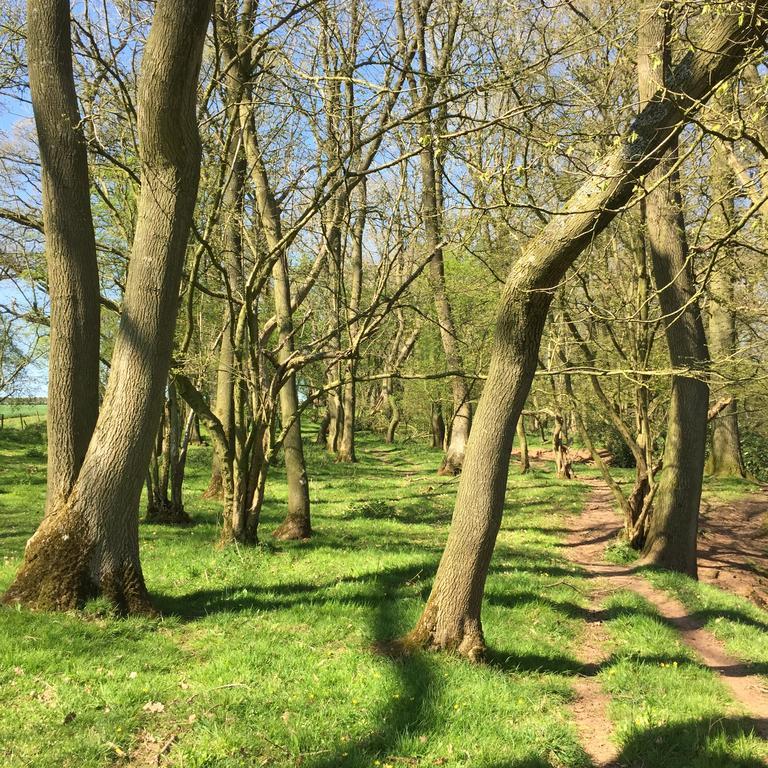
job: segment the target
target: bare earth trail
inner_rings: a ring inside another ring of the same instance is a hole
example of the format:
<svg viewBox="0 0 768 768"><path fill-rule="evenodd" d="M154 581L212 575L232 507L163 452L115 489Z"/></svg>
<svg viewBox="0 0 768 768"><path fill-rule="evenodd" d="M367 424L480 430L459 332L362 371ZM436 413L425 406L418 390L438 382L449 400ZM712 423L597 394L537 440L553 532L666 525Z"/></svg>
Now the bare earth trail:
<svg viewBox="0 0 768 768"><path fill-rule="evenodd" d="M680 633L681 639L695 651L702 663L716 673L733 698L752 720L755 731L764 739L768 739L768 688L758 675L750 674L749 666L730 656L721 645L685 608L680 602L653 587L635 568L610 564L603 561L603 553L607 545L615 539L621 528L621 519L614 510L612 493L601 480L581 480L592 488L583 513L568 523L571 532L564 546L566 557L585 571L588 578L598 580L592 597L597 600L620 589L628 589L640 595L655 607L659 614ZM591 677L582 677L574 686L577 697L572 709L583 746L598 768L616 768L618 751L610 739L611 725L606 712L609 700L597 680ZM707 536L708 528L705 521L703 542L705 569L704 579L725 588L741 578L722 578L735 550L738 554L735 568L745 568L748 573L755 574L754 559L758 547L753 542L737 543L728 538L724 529ZM580 660L588 669L606 659L601 610L592 608L586 633L581 644ZM716 563L720 573L716 578L714 569L708 563ZM735 517L738 510L734 508L728 517ZM752 517L759 524L756 512Z"/></svg>
<svg viewBox="0 0 768 768"><path fill-rule="evenodd" d="M703 501L701 512L699 544L699 579L751 600L761 608L768 609L768 488L762 488L759 492L733 503Z"/></svg>

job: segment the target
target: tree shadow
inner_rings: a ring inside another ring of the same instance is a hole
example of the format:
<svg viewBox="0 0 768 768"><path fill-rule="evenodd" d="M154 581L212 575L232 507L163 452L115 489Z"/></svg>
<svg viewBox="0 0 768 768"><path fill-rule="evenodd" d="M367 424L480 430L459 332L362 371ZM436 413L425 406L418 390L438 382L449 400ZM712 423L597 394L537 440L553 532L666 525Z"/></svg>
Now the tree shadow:
<svg viewBox="0 0 768 768"><path fill-rule="evenodd" d="M163 615L190 621L213 614L229 614L247 612L282 610L310 604L314 606L341 599L346 603L357 605L371 605L389 599L389 592L424 579L432 579L438 563L434 560L425 560L394 568L388 568L320 583L300 582L274 584L246 583L226 586L222 588L198 590L183 595L153 594L153 603ZM358 587L355 593L330 593L331 588L347 585ZM279 592L279 596L268 595L264 593Z"/></svg>
<svg viewBox="0 0 768 768"><path fill-rule="evenodd" d="M632 733L624 744L616 763L627 768L724 768L765 768L765 762L758 758L748 757L736 757L728 753L727 742L752 734L765 734L768 729L768 722L764 719L726 717L722 718L702 718L649 728Z"/></svg>

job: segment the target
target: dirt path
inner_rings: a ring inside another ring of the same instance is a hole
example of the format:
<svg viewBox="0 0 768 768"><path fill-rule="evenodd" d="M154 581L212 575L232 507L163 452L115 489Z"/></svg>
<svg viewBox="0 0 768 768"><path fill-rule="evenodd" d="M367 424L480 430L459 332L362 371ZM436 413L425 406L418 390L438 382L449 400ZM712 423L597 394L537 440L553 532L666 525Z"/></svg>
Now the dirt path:
<svg viewBox="0 0 768 768"><path fill-rule="evenodd" d="M583 514L570 523L571 532L565 544L565 554L570 561L584 569L589 578L597 580L594 597L629 588L651 603L665 620L679 631L683 641L696 652L703 664L715 672L743 710L753 718L755 729L762 738L768 739L768 689L760 677L749 673L749 667L726 653L721 643L702 627L680 602L653 587L631 567L618 566L604 562L603 553L607 544L615 538L621 527L621 520L614 510L612 493L601 480L584 480L592 489ZM578 697L572 708L576 726L582 738L582 743L597 767L608 768L614 766L617 752L609 737L611 726L606 713L607 699L596 680L584 677L574 686ZM602 612L593 608L589 620L587 635L582 646L582 662L589 664L600 661L600 643L593 642Z"/></svg>
<svg viewBox="0 0 768 768"><path fill-rule="evenodd" d="M761 607L768 610L768 488L762 488L760 492L733 503L704 502L702 506L699 542L699 579L751 600Z"/></svg>

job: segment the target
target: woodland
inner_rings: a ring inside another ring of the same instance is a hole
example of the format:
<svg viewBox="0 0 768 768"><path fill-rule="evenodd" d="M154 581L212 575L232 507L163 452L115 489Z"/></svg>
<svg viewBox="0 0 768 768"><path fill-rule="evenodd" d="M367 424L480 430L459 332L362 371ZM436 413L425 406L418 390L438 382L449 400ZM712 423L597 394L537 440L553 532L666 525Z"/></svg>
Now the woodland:
<svg viewBox="0 0 768 768"><path fill-rule="evenodd" d="M754 768L768 763L768 223L768 3L757 0L193 0L2 0L0 18L0 764L11 766L471 766L481 768Z"/></svg>

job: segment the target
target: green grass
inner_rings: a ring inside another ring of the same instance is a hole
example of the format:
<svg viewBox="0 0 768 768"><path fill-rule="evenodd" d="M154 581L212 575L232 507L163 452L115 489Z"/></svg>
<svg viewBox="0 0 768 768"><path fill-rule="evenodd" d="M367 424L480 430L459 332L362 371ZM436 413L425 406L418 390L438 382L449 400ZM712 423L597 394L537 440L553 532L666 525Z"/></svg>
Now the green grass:
<svg viewBox="0 0 768 768"><path fill-rule="evenodd" d="M102 601L93 601L81 614L47 615L2 608L0 616L0 764L9 768L125 765L130 752L153 738L169 746L162 765L205 768L265 766L320 768L463 766L484 768L586 768L590 762L579 745L568 708L574 677L589 672L576 660L584 626L590 584L562 558L563 520L581 509L587 490L577 482L557 481L549 470L536 469L523 477L511 470L509 502L489 578L483 615L490 663L477 667L447 656L419 654L399 662L375 652L375 646L410 629L426 599L448 529L457 481L435 476L440 454L415 444L384 446L371 436L362 436L357 465L339 465L314 445L308 449L315 534L310 543L275 543L269 535L283 515L287 489L279 467L270 478L259 548L216 549L218 504L201 499L209 473L209 448L192 448L185 502L197 524L185 529L141 525L142 560L148 585L164 619L116 619ZM696 686L676 682L664 725L648 722L631 727L636 708L622 709L621 701L641 701L651 682L634 669L653 668L659 688L670 671L657 669L660 650L639 635L633 647L617 633L615 659L596 673L608 688L617 685L615 715L628 765L663 768L662 748L693 743L695 755L721 754L733 762L690 762L694 765L753 766L761 748L750 737L714 734L689 741L713 717L731 717L727 697L710 674L697 670ZM10 582L45 502L43 428L0 432L0 589ZM647 607L626 603L610 622L648 621ZM633 749L647 737L657 739L653 760L635 761Z"/></svg>
<svg viewBox="0 0 768 768"><path fill-rule="evenodd" d="M754 673L768 677L768 612L759 608L747 599L731 594L707 584L700 583L682 575L657 571L646 574L655 586L668 591L679 599L709 631L721 640L730 654L750 664Z"/></svg>
<svg viewBox="0 0 768 768"><path fill-rule="evenodd" d="M764 765L761 759L768 757L768 745L753 734L751 724L737 707L723 706L729 697L711 670L702 667L674 630L664 623L650 605L633 592L621 592L611 597L605 604L612 654L598 675L603 687L612 696L610 711L618 741L622 744L622 758L628 765L647 766L667 765L679 768L748 768Z"/></svg>

